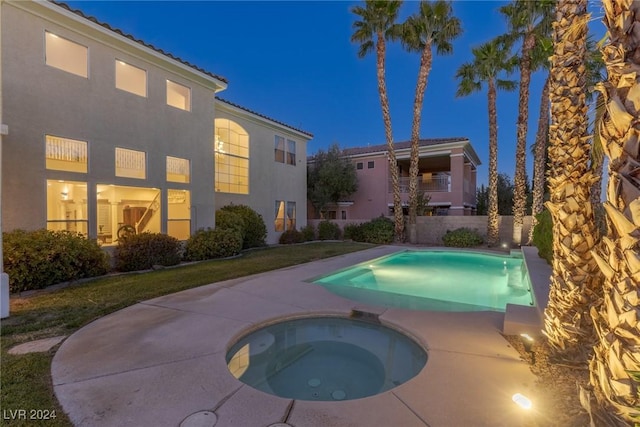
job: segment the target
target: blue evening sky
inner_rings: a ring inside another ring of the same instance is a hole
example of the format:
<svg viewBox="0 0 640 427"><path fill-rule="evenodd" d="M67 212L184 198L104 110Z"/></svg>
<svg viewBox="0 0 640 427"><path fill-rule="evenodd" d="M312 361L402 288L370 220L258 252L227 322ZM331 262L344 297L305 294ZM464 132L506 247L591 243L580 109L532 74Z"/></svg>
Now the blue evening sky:
<svg viewBox="0 0 640 427"><path fill-rule="evenodd" d="M357 55L358 46L351 43L352 25L356 18L349 10L360 2L331 1L68 1L70 6L228 80L228 88L218 96L247 108L312 133L314 137L308 147L308 155L337 142L342 148L386 143L385 139L375 71L375 53L361 60ZM498 9L505 1L453 1L454 14L462 21L463 34L454 41L454 55L435 57L425 96L421 130L421 138L468 137L483 162L478 171L478 185L487 182L488 149L488 125L486 92L482 91L464 98L455 98L457 83L455 73L460 64L472 60L471 49L506 31L506 26ZM387 56L387 83L395 142L410 140L413 103L419 56L403 51L399 44L390 44ZM498 170L513 177L514 167L518 92L498 93L499 147ZM543 75L539 72L532 77L528 145L534 144ZM410 1L402 6L400 20L417 11L418 2ZM601 13L595 8L592 27L602 34ZM532 175L532 159L528 152L528 172Z"/></svg>

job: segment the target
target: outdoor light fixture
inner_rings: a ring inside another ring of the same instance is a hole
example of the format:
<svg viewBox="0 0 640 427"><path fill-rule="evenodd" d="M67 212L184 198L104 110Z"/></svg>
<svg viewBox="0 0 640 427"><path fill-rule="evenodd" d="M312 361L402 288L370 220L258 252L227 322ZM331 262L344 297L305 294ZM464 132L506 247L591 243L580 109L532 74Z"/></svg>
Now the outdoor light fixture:
<svg viewBox="0 0 640 427"><path fill-rule="evenodd" d="M502 243L502 248L506 249L508 248L508 244L506 243Z"/></svg>
<svg viewBox="0 0 640 427"><path fill-rule="evenodd" d="M512 396L513 403L514 401L517 405L526 410L530 410L532 408L532 404L531 400L522 394L521 393L517 393Z"/></svg>
<svg viewBox="0 0 640 427"><path fill-rule="evenodd" d="M531 359L531 365L535 364L535 353L533 350L533 346L534 340L529 334L525 333L521 333L520 336L524 339L522 339L525 351L530 355Z"/></svg>

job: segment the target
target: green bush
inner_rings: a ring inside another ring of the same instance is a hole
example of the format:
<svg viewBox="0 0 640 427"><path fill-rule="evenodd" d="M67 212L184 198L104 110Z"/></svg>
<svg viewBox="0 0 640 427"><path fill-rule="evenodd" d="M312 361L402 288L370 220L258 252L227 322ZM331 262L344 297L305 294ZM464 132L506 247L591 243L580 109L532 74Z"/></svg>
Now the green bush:
<svg viewBox="0 0 640 427"><path fill-rule="evenodd" d="M475 230L463 227L452 231L447 230L446 234L442 238L445 246L450 247L473 247L481 245L484 241L481 235Z"/></svg>
<svg viewBox="0 0 640 427"><path fill-rule="evenodd" d="M264 222L262 216L246 205L226 205L216 212L217 217L221 211L231 212L237 214L242 219L243 227L243 249L255 247L265 246L266 242L267 230Z"/></svg>
<svg viewBox="0 0 640 427"><path fill-rule="evenodd" d="M361 225L362 230L361 230L363 241L364 242L376 244L388 244L393 242L394 236L394 224L392 220L383 216L381 216Z"/></svg>
<svg viewBox="0 0 640 427"><path fill-rule="evenodd" d="M319 223L318 228L318 236L319 240L339 240L341 237L341 231L339 225L328 220L324 220Z"/></svg>
<svg viewBox="0 0 640 427"><path fill-rule="evenodd" d="M79 234L66 231L52 231L43 229L29 232L22 230L3 233L3 254L4 270L9 276L11 292L19 292L28 290L41 289L54 284L78 279L103 275L109 271L109 257L100 247L95 240L88 240Z"/></svg>
<svg viewBox="0 0 640 427"><path fill-rule="evenodd" d="M311 224L307 224L306 226L301 229L304 241L311 241L316 240L316 232L315 227Z"/></svg>
<svg viewBox="0 0 640 427"><path fill-rule="evenodd" d="M244 240L245 230L244 221L241 215L237 213L230 210L221 210L216 211L215 224L215 228L219 230L223 230L221 229L237 232Z"/></svg>
<svg viewBox="0 0 640 427"><path fill-rule="evenodd" d="M288 244L301 243L305 241L304 238L303 233L295 229L291 229L286 231L282 233L279 239L279 244Z"/></svg>
<svg viewBox="0 0 640 427"><path fill-rule="evenodd" d="M164 234L147 232L135 235L131 235L119 240L114 252L114 257L116 261L116 269L120 271L133 271L149 269L156 265L169 266L179 264L182 256L182 250L180 242L175 238Z"/></svg>
<svg viewBox="0 0 640 427"><path fill-rule="evenodd" d="M195 234L190 237L186 243L184 259L194 261L203 260L233 256L239 254L242 248L242 237L240 233L231 229L225 229L215 228L217 229L198 230Z"/></svg>
<svg viewBox="0 0 640 427"><path fill-rule="evenodd" d="M344 224L343 230L344 238L359 242L364 242L363 227L359 224Z"/></svg>
<svg viewBox="0 0 640 427"><path fill-rule="evenodd" d="M536 216L537 223L533 232L533 244L537 247L539 256L544 259L550 264L553 262L553 251L552 220L550 212L545 208L541 213Z"/></svg>

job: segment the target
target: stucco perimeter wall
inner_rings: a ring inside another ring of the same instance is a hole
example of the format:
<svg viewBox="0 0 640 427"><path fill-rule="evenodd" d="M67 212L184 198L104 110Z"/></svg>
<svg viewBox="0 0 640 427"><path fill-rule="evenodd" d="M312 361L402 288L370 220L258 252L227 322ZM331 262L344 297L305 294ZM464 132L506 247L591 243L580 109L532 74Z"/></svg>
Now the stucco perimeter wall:
<svg viewBox="0 0 640 427"><path fill-rule="evenodd" d="M487 223L487 216L422 216L417 218L418 244L429 245L442 245L442 238L447 231L463 227L469 228L477 230L480 234L486 237ZM499 235L501 243L514 244L512 237L513 220L513 216L499 216ZM521 240L522 244L526 244L529 231L531 224L531 216L525 216L524 221ZM346 224L356 224L368 221L366 220L331 220L342 228ZM308 223L316 227L321 220L308 220Z"/></svg>

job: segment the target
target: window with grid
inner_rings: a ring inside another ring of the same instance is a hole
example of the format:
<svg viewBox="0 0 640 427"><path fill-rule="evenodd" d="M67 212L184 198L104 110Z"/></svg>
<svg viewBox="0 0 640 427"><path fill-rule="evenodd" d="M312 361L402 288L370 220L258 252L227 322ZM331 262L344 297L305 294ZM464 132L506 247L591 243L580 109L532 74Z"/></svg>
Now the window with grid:
<svg viewBox="0 0 640 427"><path fill-rule="evenodd" d="M215 126L214 146L215 156L215 190L218 192L240 194L249 194L249 136L245 130L238 124L228 119L215 119Z"/></svg>

